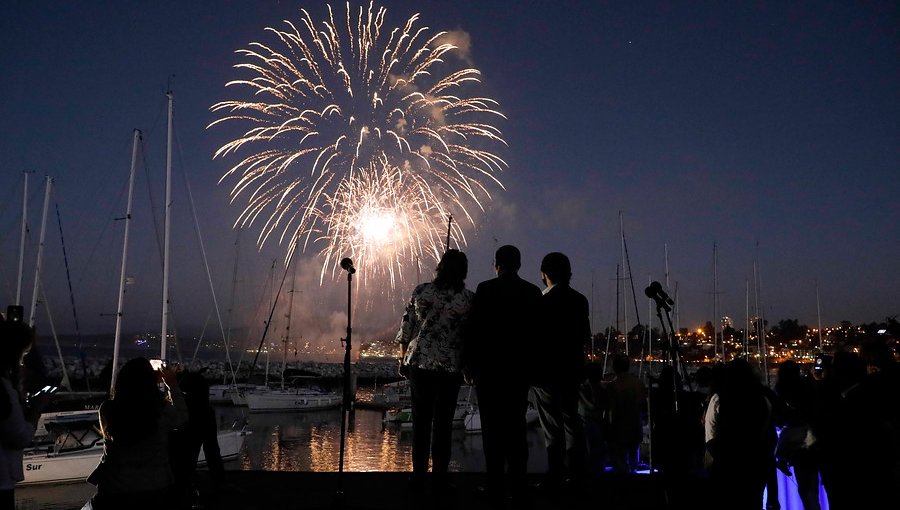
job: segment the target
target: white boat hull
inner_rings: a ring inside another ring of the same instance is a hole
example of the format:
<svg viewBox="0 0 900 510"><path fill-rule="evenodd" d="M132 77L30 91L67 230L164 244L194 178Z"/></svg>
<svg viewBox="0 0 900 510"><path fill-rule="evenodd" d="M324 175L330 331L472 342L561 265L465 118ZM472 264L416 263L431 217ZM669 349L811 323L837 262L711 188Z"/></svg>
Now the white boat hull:
<svg viewBox="0 0 900 510"><path fill-rule="evenodd" d="M26 452L23 458L23 467L25 479L17 484L19 486L45 484L58 484L84 481L99 463L103 453L103 446L101 444L82 450L58 454L49 453L45 450ZM217 438L221 456L224 461L232 460L238 457L245 438L248 432L240 430L238 431L220 431ZM201 450L198 459L198 465L205 466L206 462L205 453Z"/></svg>
<svg viewBox="0 0 900 510"><path fill-rule="evenodd" d="M248 408L252 412L281 411L303 411L332 408L340 406L342 402L342 397L335 393L323 393L304 391L275 390L263 392L250 392L245 394Z"/></svg>
<svg viewBox="0 0 900 510"><path fill-rule="evenodd" d="M52 455L45 453L26 454L23 459L23 466L25 479L17 485L23 485L78 482L86 479L98 464L103 453L103 446L95 446L88 449L66 454Z"/></svg>

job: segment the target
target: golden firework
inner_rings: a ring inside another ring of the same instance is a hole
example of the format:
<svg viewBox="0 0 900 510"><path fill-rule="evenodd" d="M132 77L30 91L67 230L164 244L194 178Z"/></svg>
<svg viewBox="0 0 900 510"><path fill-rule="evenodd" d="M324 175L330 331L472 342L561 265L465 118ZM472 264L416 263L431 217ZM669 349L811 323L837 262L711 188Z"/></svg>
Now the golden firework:
<svg viewBox="0 0 900 510"><path fill-rule="evenodd" d="M256 41L237 53L247 60L234 66L246 77L226 83L253 97L219 102L210 108L224 115L209 127L225 121L243 124L244 133L223 145L213 156L239 158L219 182L233 178L232 199L247 202L234 225L263 224L257 240L260 245L276 232L280 243L300 239L304 250L315 244L324 258L322 275L336 272L341 258L348 255L373 275L388 275L392 286L403 277L403 269L425 257L437 259L443 251L442 233L448 213L475 225L469 208L482 209L491 196L488 187L503 187L496 175L507 166L490 148L505 145L500 130L490 122L503 117L495 100L470 94L479 85L481 72L466 65L466 57L449 32L432 33L427 27L417 27L419 14L411 16L402 27L384 29L385 7L354 8L347 4L345 24L338 24L329 5L327 19L317 24L305 9L298 24L285 20L286 29L266 28L275 40L267 45ZM457 245L466 244L462 227L455 222L453 238ZM296 243L287 242L289 257Z"/></svg>

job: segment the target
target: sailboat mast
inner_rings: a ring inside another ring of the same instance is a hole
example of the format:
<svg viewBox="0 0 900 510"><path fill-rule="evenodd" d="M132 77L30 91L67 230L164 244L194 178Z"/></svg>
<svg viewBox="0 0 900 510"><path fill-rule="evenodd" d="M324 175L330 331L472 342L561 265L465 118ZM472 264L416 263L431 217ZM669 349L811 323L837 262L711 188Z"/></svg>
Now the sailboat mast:
<svg viewBox="0 0 900 510"><path fill-rule="evenodd" d="M749 360L749 342L750 320L750 306L749 301L750 291L749 280L745 280L745 284L746 288L745 293L745 321L744 346L744 353L745 359Z"/></svg>
<svg viewBox="0 0 900 510"><path fill-rule="evenodd" d="M628 335L629 333L627 325L627 293L625 281L626 277L626 266L625 243L623 221L623 212L619 211L621 247L622 267L622 297L623 325L623 332L625 339L625 353L627 357L629 354Z"/></svg>
<svg viewBox="0 0 900 510"><path fill-rule="evenodd" d="M169 310L169 265L171 210L172 205L171 192L172 159L173 143L173 109L174 95L170 89L166 94L168 101L168 118L166 162L165 204L164 225L163 283L162 302L160 359L167 360L167 333Z"/></svg>
<svg viewBox="0 0 900 510"><path fill-rule="evenodd" d="M281 389L284 390L284 373L285 373L288 345L290 338L290 332L292 320L292 314L294 298L297 268L297 264L294 263L288 308L287 315L286 314L287 322L284 339L282 364L281 373ZM296 248L294 253L296 255Z"/></svg>
<svg viewBox="0 0 900 510"><path fill-rule="evenodd" d="M819 351L821 352L823 351L823 347L821 319L821 315L819 295L819 288L816 280L815 288L816 286L816 293L817 315L817 320L819 343Z"/></svg>
<svg viewBox="0 0 900 510"><path fill-rule="evenodd" d="M141 131L135 128L134 132L132 158L129 181L127 205L124 219L125 223L118 296L112 367L112 375L110 393L114 389L120 350L120 342L124 309L125 286L129 233L132 213L133 193L135 175L138 159L137 155L141 139Z"/></svg>
<svg viewBox="0 0 900 510"><path fill-rule="evenodd" d="M754 306L755 310L754 327L757 337L757 346L758 358L761 364L764 354L762 346L761 323L759 304L758 273L758 261L754 260L753 268L754 290Z"/></svg>
<svg viewBox="0 0 900 510"><path fill-rule="evenodd" d="M617 262L616 269L616 290L615 294L616 298L616 319L615 326L618 330L620 323L620 298L619 287L621 280L620 270L620 266Z"/></svg>
<svg viewBox="0 0 900 510"><path fill-rule="evenodd" d="M590 360L594 362L595 356L595 343L594 336L596 332L594 322L594 312L595 290L594 279L595 281L595 272L593 269L591 272L591 289L590 312L590 321L591 339L591 343Z"/></svg>
<svg viewBox="0 0 900 510"><path fill-rule="evenodd" d="M718 287L717 264L717 245L715 242L713 247L714 277L713 301L714 337L714 351L717 355L719 354L718 347L719 343L718 339L719 323L720 322L718 310ZM723 338L722 347L721 360L725 362L724 342L724 338Z"/></svg>
<svg viewBox="0 0 900 510"><path fill-rule="evenodd" d="M764 376L765 383L768 387L769 382L769 378L767 360L768 348L767 344L764 311L764 307L760 307L761 281L759 262L759 244L757 240L754 267L754 272L755 282L757 319L758 323L757 329L758 339L758 344L761 350L761 370Z"/></svg>
<svg viewBox="0 0 900 510"><path fill-rule="evenodd" d="M24 262L24 258L27 228L27 215L28 193L28 172L23 172L24 178L24 184L22 208L22 215L19 257L18 274L17 287L15 301L15 305L21 305L21 291L23 279Z"/></svg>
<svg viewBox="0 0 900 510"><path fill-rule="evenodd" d="M37 257L31 307L29 318L29 325L34 328L35 320L35 313L39 295L39 286L41 274L43 253L45 241L46 225L53 180L50 176L47 176L43 210Z"/></svg>

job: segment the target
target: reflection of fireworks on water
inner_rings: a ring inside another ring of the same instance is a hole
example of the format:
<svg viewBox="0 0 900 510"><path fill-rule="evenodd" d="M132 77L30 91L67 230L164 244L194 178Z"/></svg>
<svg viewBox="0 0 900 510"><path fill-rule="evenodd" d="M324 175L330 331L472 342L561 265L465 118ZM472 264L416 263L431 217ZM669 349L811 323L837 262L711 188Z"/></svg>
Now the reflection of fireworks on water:
<svg viewBox="0 0 900 510"><path fill-rule="evenodd" d="M466 207L481 207L491 197L484 182L502 186L494 175L507 166L503 160L481 146L504 144L499 130L487 121L501 116L493 99L466 96L466 90L478 84L480 71L452 65L463 58L450 33L428 34L428 27L415 27L419 15L412 16L402 27L382 31L386 9L360 8L355 13L348 3L345 27L336 22L330 5L327 20L317 25L305 9L299 25L286 21L287 30L266 29L277 37L278 47L251 42L249 49L237 51L249 61L234 66L252 76L226 84L252 90L253 101L234 100L217 103L211 109L226 115L212 124L234 119L248 126L244 134L219 148L216 158L244 150L250 151L222 177L237 177L231 192L233 200L243 195L248 203L236 222L244 227L258 219L264 223L257 242L261 244L275 231L281 242L299 237L305 249L311 243L321 243L324 262L322 274L335 271L342 256L349 256L372 273L389 275L392 286L404 267L425 257L438 258L444 249L441 237L448 212L475 224ZM454 222L454 241L464 245L463 229Z"/></svg>

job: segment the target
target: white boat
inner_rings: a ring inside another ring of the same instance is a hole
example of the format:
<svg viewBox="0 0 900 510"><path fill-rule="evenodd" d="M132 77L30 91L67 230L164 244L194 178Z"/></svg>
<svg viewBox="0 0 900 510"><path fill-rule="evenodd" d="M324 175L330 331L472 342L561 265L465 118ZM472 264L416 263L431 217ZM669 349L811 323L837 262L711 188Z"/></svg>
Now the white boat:
<svg viewBox="0 0 900 510"><path fill-rule="evenodd" d="M246 391L253 390L265 389L265 386L255 384L239 383L237 384L221 384L211 385L209 389L209 398L211 404L231 404L235 405L246 406L246 401L241 393Z"/></svg>
<svg viewBox="0 0 900 510"><path fill-rule="evenodd" d="M18 486L44 484L59 484L85 481L99 463L104 451L102 438L90 434L88 438L83 439L81 446L61 448L56 444L26 449L23 456L23 467L25 479L17 484ZM246 437L250 432L243 429L220 431L217 436L221 456L224 461L235 460L238 456ZM206 459L202 449L198 458L198 466L206 466Z"/></svg>
<svg viewBox="0 0 900 510"><path fill-rule="evenodd" d="M332 392L326 392L303 388L296 389L272 389L252 391L244 393L248 407L251 412L282 411L306 411L339 407L342 402L342 395Z"/></svg>
<svg viewBox="0 0 900 510"><path fill-rule="evenodd" d="M411 395L410 384L408 380L401 380L395 382L384 384L376 390L372 403L376 406L387 408L402 407L411 405Z"/></svg>
<svg viewBox="0 0 900 510"><path fill-rule="evenodd" d="M398 425L404 430L412 428L412 407L404 407L386 410L383 419L383 424L393 424ZM468 401L458 401L457 406L454 412L453 425L454 428L462 428L469 413L472 406Z"/></svg>
<svg viewBox="0 0 900 510"><path fill-rule="evenodd" d="M23 459L23 466L25 479L17 484L18 486L40 484L67 483L84 481L98 464L103 453L103 443L81 450L61 453L57 453L37 450L25 451Z"/></svg>
<svg viewBox="0 0 900 510"><path fill-rule="evenodd" d="M211 404L231 404L231 392L234 387L233 385L221 384L222 385L217 384L209 386L209 400Z"/></svg>
<svg viewBox="0 0 900 510"><path fill-rule="evenodd" d="M99 423L99 409L90 409L88 410L66 411L42 413L36 425L36 431L32 442L36 444L48 442L53 424L59 424L67 426L81 422L94 422Z"/></svg>
<svg viewBox="0 0 900 510"><path fill-rule="evenodd" d="M267 391L268 387L264 385L250 384L229 385L229 390L225 393L225 397L228 400L224 403L229 403L235 406L247 406L246 394L252 392Z"/></svg>
<svg viewBox="0 0 900 510"><path fill-rule="evenodd" d="M341 406L343 398L342 394L316 389L301 385L293 386L285 384L286 380L285 371L287 364L287 349L290 339L293 306L295 293L294 284L296 280L297 263L293 265L292 287L289 292L290 300L287 308L285 333L282 339L283 347L283 355L281 365L280 389L268 388L269 364L269 349L266 350L266 367L265 371L266 385L259 389L241 392L237 397L231 396L236 405L241 398L245 399L247 406L251 412L284 411L306 411L332 408ZM276 298L260 345L263 345L277 300ZM316 380L305 376L296 376L291 378L294 384L300 384L301 380ZM285 271L291 266L289 261ZM251 366L255 366L255 359Z"/></svg>

